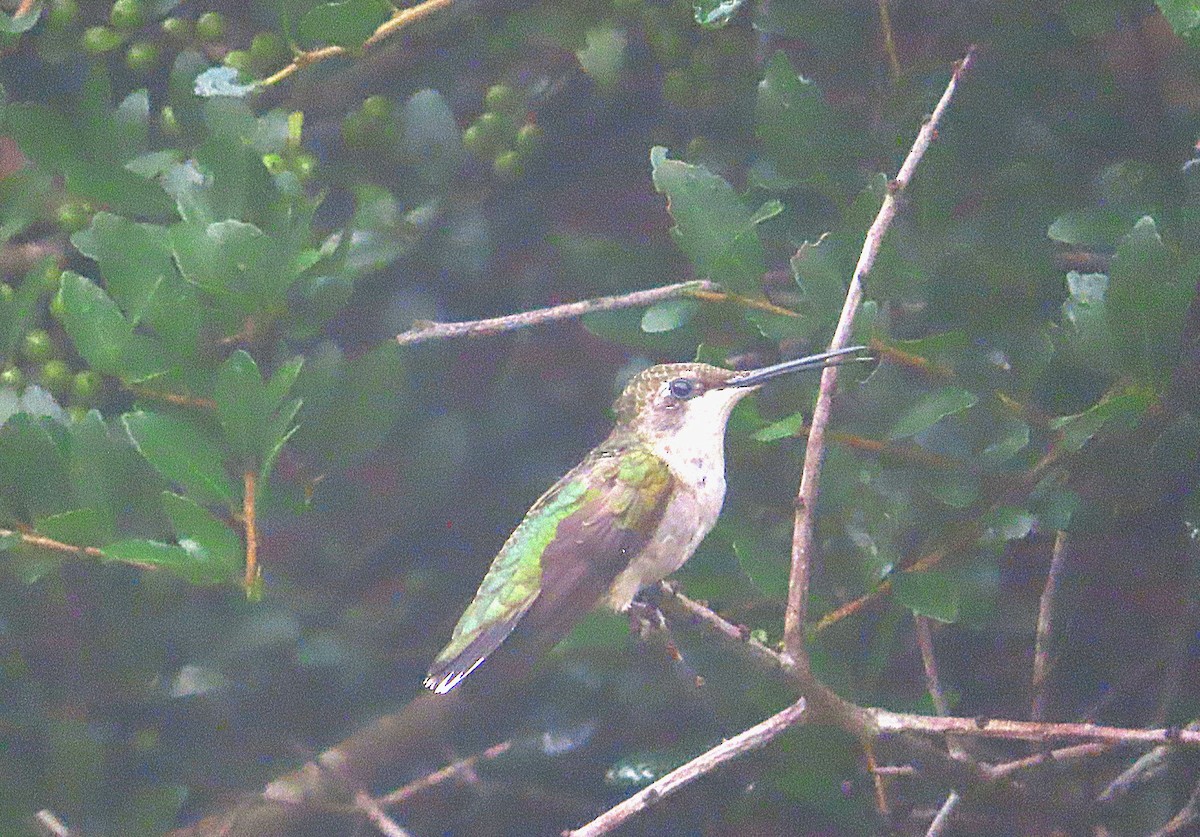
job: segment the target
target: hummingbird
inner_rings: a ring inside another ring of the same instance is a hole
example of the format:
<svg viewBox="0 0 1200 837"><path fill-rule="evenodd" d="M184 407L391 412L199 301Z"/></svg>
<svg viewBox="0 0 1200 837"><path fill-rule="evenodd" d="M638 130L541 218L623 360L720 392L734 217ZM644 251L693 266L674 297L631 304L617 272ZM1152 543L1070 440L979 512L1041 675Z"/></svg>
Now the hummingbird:
<svg viewBox="0 0 1200 837"><path fill-rule="evenodd" d="M728 418L737 402L775 377L861 359L866 347L855 346L800 358L749 371L735 371L699 362L655 365L633 376L613 405L616 421L610 435L536 501L499 551L445 647L432 663L423 685L441 695L451 691L507 641L532 656L552 648L591 610L602 603L619 612L627 612L640 588L657 583L686 563L717 521L725 496L724 436Z"/></svg>

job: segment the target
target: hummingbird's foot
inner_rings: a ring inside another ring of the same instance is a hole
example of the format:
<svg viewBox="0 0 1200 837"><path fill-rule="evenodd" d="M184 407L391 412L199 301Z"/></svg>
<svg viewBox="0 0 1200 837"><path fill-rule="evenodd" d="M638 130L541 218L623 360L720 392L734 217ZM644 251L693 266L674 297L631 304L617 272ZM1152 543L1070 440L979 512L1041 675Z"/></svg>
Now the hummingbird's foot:
<svg viewBox="0 0 1200 837"><path fill-rule="evenodd" d="M643 641L654 633L667 633L667 624L664 616L656 604L638 598L631 602L628 612L630 621L630 629Z"/></svg>

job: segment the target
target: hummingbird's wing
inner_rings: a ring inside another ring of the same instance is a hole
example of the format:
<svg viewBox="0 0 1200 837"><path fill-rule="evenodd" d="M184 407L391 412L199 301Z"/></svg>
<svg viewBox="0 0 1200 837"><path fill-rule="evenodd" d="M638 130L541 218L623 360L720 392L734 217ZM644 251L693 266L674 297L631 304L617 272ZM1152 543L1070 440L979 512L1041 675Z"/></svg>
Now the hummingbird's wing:
<svg viewBox="0 0 1200 837"><path fill-rule="evenodd" d="M554 646L602 598L617 577L650 540L670 499L672 477L666 462L641 447L600 446L539 498L496 556L475 597L456 625L451 639L430 668L424 685L438 693L448 692L477 667L522 623L521 635L535 639L530 648L537 654Z"/></svg>

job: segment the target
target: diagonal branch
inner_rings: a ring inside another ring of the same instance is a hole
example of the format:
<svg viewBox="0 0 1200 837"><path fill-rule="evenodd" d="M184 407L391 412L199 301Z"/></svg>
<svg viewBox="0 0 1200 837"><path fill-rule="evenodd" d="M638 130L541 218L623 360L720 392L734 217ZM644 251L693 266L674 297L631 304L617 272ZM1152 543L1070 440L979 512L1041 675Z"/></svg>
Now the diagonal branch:
<svg viewBox="0 0 1200 837"><path fill-rule="evenodd" d="M647 306L665 300L680 298L692 298L708 301L725 302L787 316L796 317L796 313L763 300L739 296L725 292L718 284L707 280L685 282L618 295L596 298L482 320L449 323L419 322L396 338L399 345L410 345L429 341L462 337L483 337L555 321L578 318L591 313Z"/></svg>
<svg viewBox="0 0 1200 837"><path fill-rule="evenodd" d="M800 721L805 712L805 701L802 697L795 703L773 716L749 728L672 771L634 795L610 809L581 828L563 833L565 837L597 837L614 831L629 819L729 761L763 746Z"/></svg>
<svg viewBox="0 0 1200 837"><path fill-rule="evenodd" d="M807 667L804 645L804 630L810 577L815 548L815 529L814 516L825 444L825 436L832 410L832 400L836 391L838 370L834 365L823 371L806 448L793 528L792 565L785 618L784 648L787 653L802 666ZM956 68L933 112L921 128L895 179L891 183L875 220L869 229L829 349L834 350L849 346L854 321L863 297L864 280L871 270L886 234L897 213L900 197L911 180L919 163L937 135L938 126L947 109L962 76L969 70L975 59L975 48L971 47Z"/></svg>

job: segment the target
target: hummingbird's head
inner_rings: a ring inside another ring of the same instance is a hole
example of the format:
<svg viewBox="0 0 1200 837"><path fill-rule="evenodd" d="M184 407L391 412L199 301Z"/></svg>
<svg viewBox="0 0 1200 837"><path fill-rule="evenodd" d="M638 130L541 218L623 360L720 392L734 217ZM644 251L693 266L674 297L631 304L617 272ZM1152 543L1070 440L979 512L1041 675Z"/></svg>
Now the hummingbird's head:
<svg viewBox="0 0 1200 837"><path fill-rule="evenodd" d="M703 432L721 433L735 404L770 379L794 372L819 368L864 358L865 347L858 346L791 360L754 370L736 371L696 362L655 365L641 372L631 379L614 405L617 422L651 434L670 434L692 429Z"/></svg>

